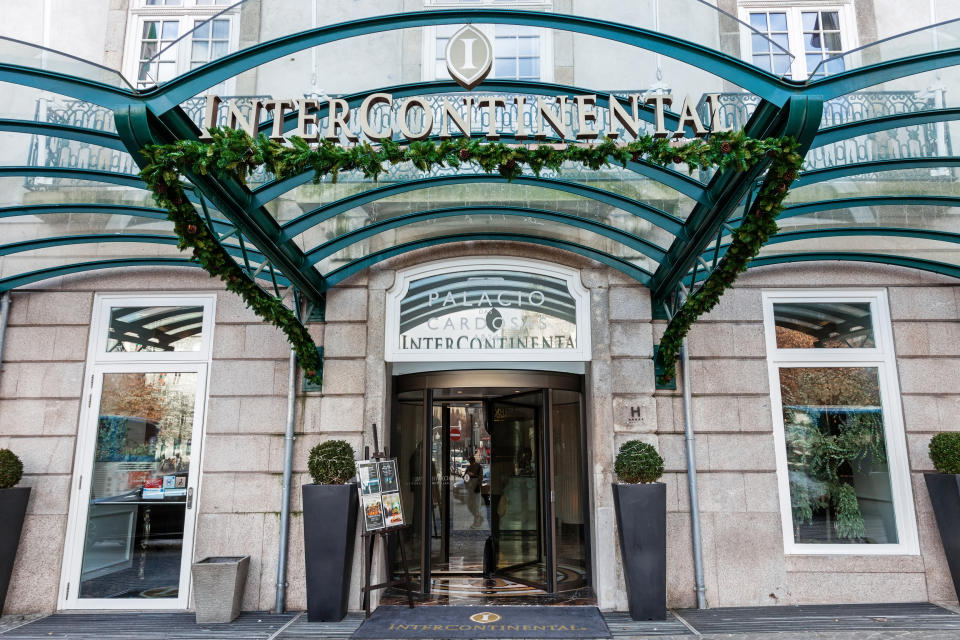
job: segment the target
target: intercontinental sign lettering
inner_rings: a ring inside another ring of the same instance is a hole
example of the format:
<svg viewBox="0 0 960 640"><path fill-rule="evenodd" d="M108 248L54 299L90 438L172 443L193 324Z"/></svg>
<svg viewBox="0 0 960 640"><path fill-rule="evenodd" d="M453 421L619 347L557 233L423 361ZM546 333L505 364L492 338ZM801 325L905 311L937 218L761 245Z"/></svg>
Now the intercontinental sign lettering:
<svg viewBox="0 0 960 640"><path fill-rule="evenodd" d="M674 97L664 94L608 95L606 126L601 128L597 94L555 96L551 98L504 94L455 98L443 96L435 109L425 97L409 97L397 100L389 93L378 92L368 95L357 108L351 108L346 99L335 97L319 100L311 98L253 100L248 109L241 110L236 103L227 104L226 125L230 128L241 129L256 138L262 114L269 111L274 121L269 139L282 142L289 136L296 136L308 142L327 141L360 143L361 137L374 144L398 136L410 142L425 140L434 134L445 140L456 136L471 137L478 136L494 142L506 134L519 141L542 141L551 136L585 142L596 141L601 135L610 140L637 138L645 133L644 109L653 109L654 137L685 137L691 132L699 138L713 132L730 129L718 126L719 94L705 94L710 130L705 126L697 110L698 102L686 96L678 113L678 126L666 127L665 109L673 104ZM202 139L210 139L209 129L220 124L221 97L209 95L206 100ZM532 126L527 126L523 117L514 118L509 128L502 126L508 103L520 114L530 113ZM285 119L295 113L297 124L293 131L285 134Z"/></svg>

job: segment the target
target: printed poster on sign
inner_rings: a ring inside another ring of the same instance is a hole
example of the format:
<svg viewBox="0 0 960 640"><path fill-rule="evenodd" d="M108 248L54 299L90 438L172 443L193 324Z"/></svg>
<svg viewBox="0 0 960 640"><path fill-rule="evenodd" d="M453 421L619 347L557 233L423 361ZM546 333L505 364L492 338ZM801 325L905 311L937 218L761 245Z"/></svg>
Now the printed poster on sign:
<svg viewBox="0 0 960 640"><path fill-rule="evenodd" d="M360 491L362 496L366 496L380 493L381 491L378 469L378 465L376 461L365 461L356 462L357 475L360 485Z"/></svg>
<svg viewBox="0 0 960 640"><path fill-rule="evenodd" d="M401 526L404 524L403 516L399 492L394 492L390 493L384 493L381 498L383 509L384 522L386 527Z"/></svg>
<svg viewBox="0 0 960 640"><path fill-rule="evenodd" d="M371 495L363 496L362 500L362 504L364 516L364 524L366 532L384 528L384 518L380 494Z"/></svg>
<svg viewBox="0 0 960 640"><path fill-rule="evenodd" d="M396 468L396 461L392 459L390 460L379 462L379 469L381 488L381 492L390 492L399 491L399 486Z"/></svg>

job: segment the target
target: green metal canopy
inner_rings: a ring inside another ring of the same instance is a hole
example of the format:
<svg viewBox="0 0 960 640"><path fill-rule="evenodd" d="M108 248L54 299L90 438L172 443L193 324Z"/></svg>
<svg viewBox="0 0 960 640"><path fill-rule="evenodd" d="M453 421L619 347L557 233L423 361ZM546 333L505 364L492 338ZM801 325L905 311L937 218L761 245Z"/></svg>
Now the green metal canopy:
<svg viewBox="0 0 960 640"><path fill-rule="evenodd" d="M802 261L841 260L893 264L960 277L960 158L952 149L951 134L960 117L960 105L943 90L930 90L931 74L960 65L959 21L945 22L826 60L804 82L783 78L708 46L673 34L581 16L510 9L452 9L374 16L293 33L237 51L153 87L136 91L115 71L28 43L0 38L0 82L9 83L15 99L0 109L0 136L24 154L16 166L0 166L0 292L69 273L124 266L189 266L195 264L176 249L177 236L138 175L143 146L198 138L203 91L291 54L341 41L412 28L465 23L527 25L591 38L662 56L714 77L724 88L718 117L754 138L793 136L807 156L779 221L782 232L771 239L750 266ZM671 315L681 299L707 278L727 249L729 237L753 202L767 167L763 161L746 172L696 171L636 162L592 171L579 166L507 180L465 166L424 173L406 163L395 166L377 183L347 172L335 183L312 184L312 173L280 181L257 174L246 184L209 175L187 175L187 194L229 254L266 290L281 298L290 287L320 308L327 288L380 261L424 247L475 240L505 240L556 247L610 265L651 288L657 314ZM610 94L643 92L533 81L492 79L469 94L543 96L594 94L604 119ZM461 85L444 80L376 87L338 96L354 107L377 91L397 98L465 95ZM288 112L280 129L290 133L297 125L297 114ZM644 108L640 116L652 127L654 111ZM667 125L677 127L677 113L666 113ZM256 96L230 98L240 107ZM270 132L274 122L262 120L259 131ZM700 2L695 11L716 10Z"/></svg>

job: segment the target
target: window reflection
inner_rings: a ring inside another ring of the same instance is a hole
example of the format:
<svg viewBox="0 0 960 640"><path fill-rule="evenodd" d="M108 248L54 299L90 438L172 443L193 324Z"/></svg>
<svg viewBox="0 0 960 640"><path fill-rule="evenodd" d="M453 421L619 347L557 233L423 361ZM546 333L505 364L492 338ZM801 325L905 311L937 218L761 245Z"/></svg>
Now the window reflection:
<svg viewBox="0 0 960 640"><path fill-rule="evenodd" d="M873 330L870 303L775 303L774 308L777 348L876 348Z"/></svg>
<svg viewBox="0 0 960 640"><path fill-rule="evenodd" d="M156 307L111 307L107 352L195 352L200 350L203 319L203 306L160 306Z"/></svg>

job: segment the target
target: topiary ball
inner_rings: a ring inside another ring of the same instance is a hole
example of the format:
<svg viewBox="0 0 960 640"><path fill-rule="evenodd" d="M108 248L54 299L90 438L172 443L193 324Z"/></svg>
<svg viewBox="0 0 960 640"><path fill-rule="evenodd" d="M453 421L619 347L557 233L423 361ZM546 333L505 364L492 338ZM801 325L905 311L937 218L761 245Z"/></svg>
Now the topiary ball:
<svg viewBox="0 0 960 640"><path fill-rule="evenodd" d="M633 440L625 443L621 446L615 461L615 471L618 477L622 482L634 484L639 483L654 483L662 476L664 470L662 458L653 446L637 440Z"/></svg>
<svg viewBox="0 0 960 640"><path fill-rule="evenodd" d="M329 440L316 445L310 452L308 462L308 470L315 484L346 484L355 474L354 451L351 445L343 440Z"/></svg>
<svg viewBox="0 0 960 640"><path fill-rule="evenodd" d="M960 474L960 432L947 432L935 435L931 440L929 446L929 454L936 470L942 473L953 474Z"/></svg>
<svg viewBox="0 0 960 640"><path fill-rule="evenodd" d="M8 449L0 449L0 489L5 489L14 487L22 478L23 470L23 465L21 459Z"/></svg>

